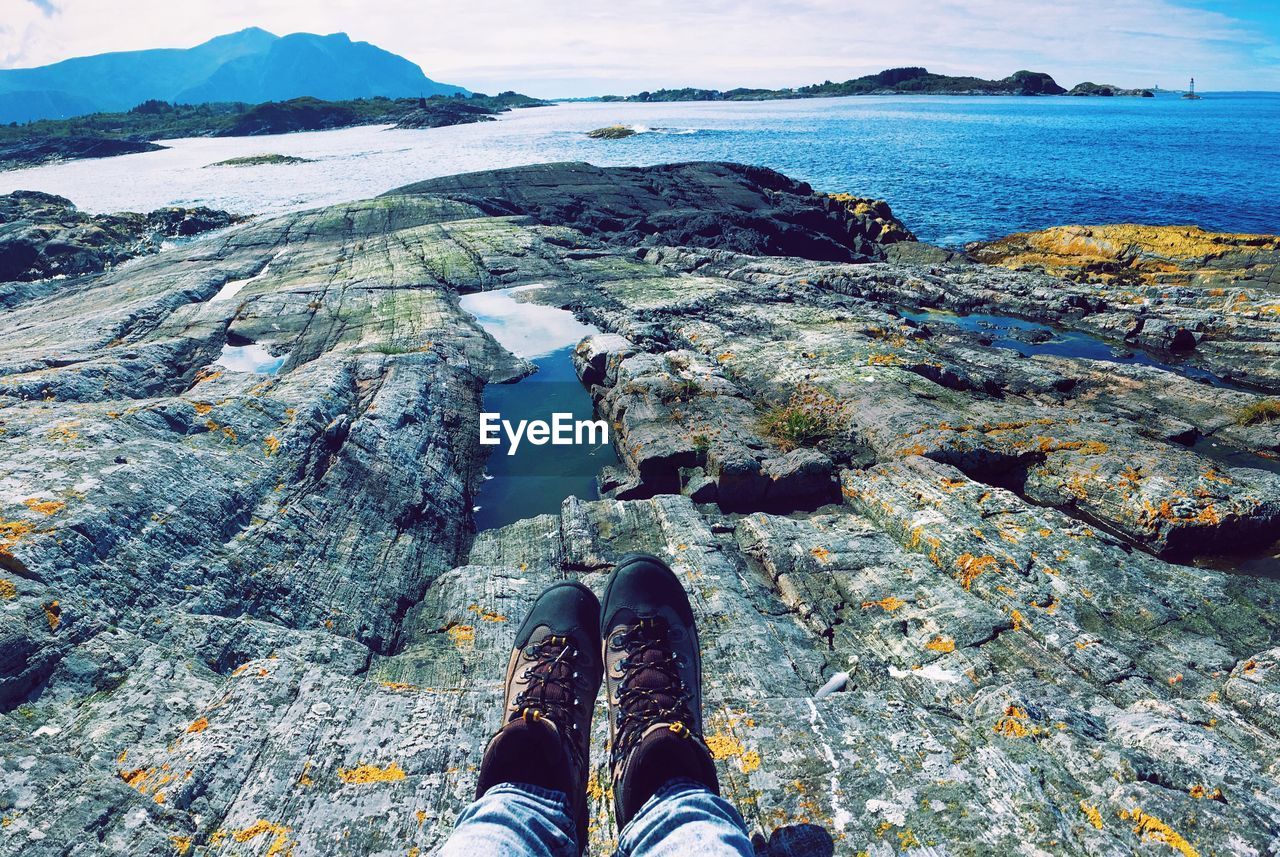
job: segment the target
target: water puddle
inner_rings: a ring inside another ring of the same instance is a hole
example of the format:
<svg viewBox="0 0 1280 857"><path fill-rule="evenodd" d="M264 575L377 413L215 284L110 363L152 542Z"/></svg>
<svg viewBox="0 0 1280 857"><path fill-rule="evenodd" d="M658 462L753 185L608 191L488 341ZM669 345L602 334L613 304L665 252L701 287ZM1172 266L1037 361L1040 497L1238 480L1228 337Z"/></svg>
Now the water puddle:
<svg viewBox="0 0 1280 857"><path fill-rule="evenodd" d="M241 280L227 281L213 297L209 299L208 303L215 303L229 300L235 296L246 286L265 277L269 273L272 263L279 254L278 251L272 258L258 273L251 277Z"/></svg>
<svg viewBox="0 0 1280 857"><path fill-rule="evenodd" d="M233 345L228 342L223 347L221 354L215 363L231 371L268 375L274 375L278 373L286 361L288 355L274 356L262 346L256 343L250 343L242 345Z"/></svg>
<svg viewBox="0 0 1280 857"><path fill-rule="evenodd" d="M1160 360L1146 352L1125 343L1113 342L1082 332L1058 329L1048 325L1007 316L978 313L958 314L940 310L898 308L901 316L920 323L951 325L987 338L993 347L1012 350L1026 357L1041 354L1070 358L1091 359L1121 364L1149 366L1172 372L1219 387L1241 389L1208 371L1182 362L1172 363Z"/></svg>
<svg viewBox="0 0 1280 857"><path fill-rule="evenodd" d="M569 311L519 301L513 296L536 285L461 296L460 303L499 344L538 367L535 373L515 383L486 385L482 409L514 424L521 420L551 421L553 413L570 413L573 420L595 420L593 401L578 379L572 363L572 351L582 337L597 332L594 327L580 323ZM504 435L500 445L492 447L484 480L475 500L475 522L478 530L493 529L536 514L559 513L562 501L570 495L589 500L599 498L595 477L602 467L620 464L611 443L558 445L518 444L514 455L508 455L509 443Z"/></svg>

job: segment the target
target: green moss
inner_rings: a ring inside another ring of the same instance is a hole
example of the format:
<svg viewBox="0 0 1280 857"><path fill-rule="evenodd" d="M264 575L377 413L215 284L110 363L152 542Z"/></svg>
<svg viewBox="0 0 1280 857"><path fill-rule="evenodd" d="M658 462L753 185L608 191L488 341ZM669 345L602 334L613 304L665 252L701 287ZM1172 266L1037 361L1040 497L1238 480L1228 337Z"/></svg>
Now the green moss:
<svg viewBox="0 0 1280 857"><path fill-rule="evenodd" d="M1264 399L1253 403L1238 410L1235 417L1237 424L1245 426L1280 421L1280 399Z"/></svg>

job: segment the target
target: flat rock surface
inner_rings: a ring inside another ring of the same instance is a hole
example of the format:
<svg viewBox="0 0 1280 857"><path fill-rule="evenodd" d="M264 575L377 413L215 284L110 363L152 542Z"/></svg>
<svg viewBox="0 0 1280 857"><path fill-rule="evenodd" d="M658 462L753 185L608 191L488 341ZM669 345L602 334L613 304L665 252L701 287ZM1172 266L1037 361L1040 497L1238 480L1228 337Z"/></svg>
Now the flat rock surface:
<svg viewBox="0 0 1280 857"><path fill-rule="evenodd" d="M652 207L639 188L648 172L537 167L242 225L16 301L0 319L0 855L428 855L441 845L472 793L479 759L500 710L500 671L519 620L545 584L570 577L601 591L615 560L636 548L666 556L690 593L702 637L708 736L726 793L744 813L761 854L1268 854L1280 849L1280 581L1231 570L1280 539L1280 443L1273 425L1236 417L1280 391L1271 298L1251 291L1252 313L1213 317L1206 288L1189 283L1158 303L1114 305L1102 286L938 256L911 260L875 243L868 265L706 247L635 246L626 230L592 229L532 200L619 182L612 210ZM614 430L623 469L601 476L604 500L565 499L559 511L475 534L470 512L485 463L476 436L483 384L528 371L459 308L459 293L529 284L603 331L578 346L574 365ZM1217 318L1186 359L1137 365L995 346L981 331L902 314L937 307L1007 313L1123 345L1123 319L1171 329ZM654 170L651 179L715 221L731 199L748 212L811 207L828 223L827 199L783 187L764 193L757 173L716 165ZM616 841L602 717L595 720L589 853L608 854ZM1247 385L1222 377L1230 353L1251 353ZM819 245L834 239L823 224L808 233Z"/></svg>

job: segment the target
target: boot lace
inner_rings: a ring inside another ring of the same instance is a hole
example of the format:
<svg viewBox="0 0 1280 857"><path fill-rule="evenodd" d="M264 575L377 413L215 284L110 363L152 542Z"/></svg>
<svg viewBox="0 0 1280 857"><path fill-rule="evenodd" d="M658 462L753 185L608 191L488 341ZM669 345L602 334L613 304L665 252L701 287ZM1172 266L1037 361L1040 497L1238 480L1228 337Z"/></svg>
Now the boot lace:
<svg viewBox="0 0 1280 857"><path fill-rule="evenodd" d="M617 740L613 750L615 760L626 753L638 740L647 727L656 722L669 722L673 732L687 734L694 720L690 706L693 694L680 675L682 661L669 644L670 629L665 620L660 618L643 619L625 628L614 643L627 652L619 666L623 673L617 696Z"/></svg>
<svg viewBox="0 0 1280 857"><path fill-rule="evenodd" d="M576 711L581 702L577 692L579 650L567 636L549 636L526 647L525 654L532 662L522 671L521 678L527 684L516 696L510 722L521 718L536 720L545 717L553 722L566 739L576 738L580 728ZM566 743L578 754L577 740L567 740Z"/></svg>

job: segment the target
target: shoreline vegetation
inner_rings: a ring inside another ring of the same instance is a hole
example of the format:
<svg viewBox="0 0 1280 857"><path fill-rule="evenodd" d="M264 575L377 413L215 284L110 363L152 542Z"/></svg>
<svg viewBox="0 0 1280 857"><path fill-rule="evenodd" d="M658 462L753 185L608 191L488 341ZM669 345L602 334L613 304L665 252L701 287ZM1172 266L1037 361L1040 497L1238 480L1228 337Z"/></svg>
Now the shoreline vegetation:
<svg viewBox="0 0 1280 857"><path fill-rule="evenodd" d="M725 91L690 87L643 92L628 96L602 96L598 101L613 102L743 101L775 100L872 95L987 95L1036 96L1043 95L1155 97L1152 89L1127 89L1108 84L1081 83L1069 90L1058 84L1048 73L1020 70L1000 80L988 80L975 77L934 74L922 67L898 67L840 82L827 81L802 87L777 89L737 88Z"/></svg>
<svg viewBox="0 0 1280 857"><path fill-rule="evenodd" d="M257 104L230 102L198 104L177 104L156 100L146 101L123 113L97 113L63 119L45 119L0 127L0 171L66 160L112 156L165 148L151 141L184 137L239 137L334 129L357 126L387 124L399 128L420 129L494 120L498 115L513 109L548 105L546 101L509 91L490 96L482 94L395 99L380 97L330 101L309 97Z"/></svg>

